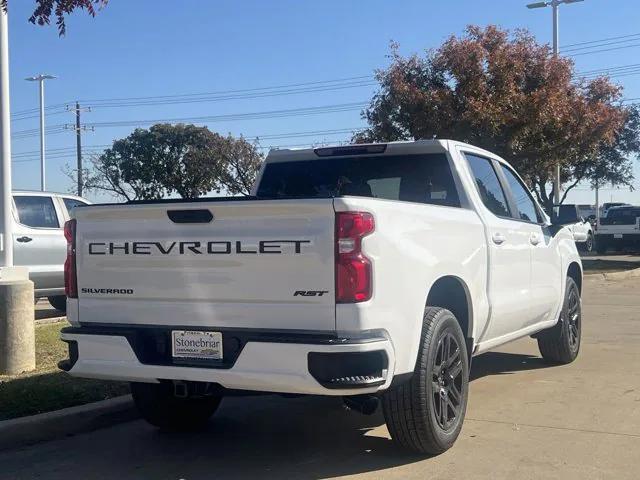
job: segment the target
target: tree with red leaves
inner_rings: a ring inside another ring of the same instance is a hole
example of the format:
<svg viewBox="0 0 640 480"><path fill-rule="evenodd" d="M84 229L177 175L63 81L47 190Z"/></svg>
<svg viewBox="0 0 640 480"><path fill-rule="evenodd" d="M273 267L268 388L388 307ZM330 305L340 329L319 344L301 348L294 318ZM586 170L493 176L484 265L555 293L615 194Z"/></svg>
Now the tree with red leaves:
<svg viewBox="0 0 640 480"><path fill-rule="evenodd" d="M524 30L510 32L491 25L485 28L470 25L462 37L452 36L437 49L429 51L424 57L414 55L407 58L400 55L396 46L392 45L391 66L376 73L380 88L363 114L370 127L353 138L358 142L445 138L456 139L480 146L501 156L513 164L527 181L547 211L553 206L551 175L554 165L560 162L562 183L569 182L564 195L580 182L598 179L631 186L631 155L640 149L640 128L637 108L621 106L621 88L603 77L587 81L576 76L571 59L552 55L548 46L539 44Z"/></svg>
<svg viewBox="0 0 640 480"><path fill-rule="evenodd" d="M107 4L108 0L35 0L36 7L33 13L29 19L29 22L40 25L49 25L51 17L55 16L57 26L60 36L64 35L66 31L65 16L77 9L86 10L91 16L95 16L96 12ZM0 0L0 5L6 12L8 0Z"/></svg>

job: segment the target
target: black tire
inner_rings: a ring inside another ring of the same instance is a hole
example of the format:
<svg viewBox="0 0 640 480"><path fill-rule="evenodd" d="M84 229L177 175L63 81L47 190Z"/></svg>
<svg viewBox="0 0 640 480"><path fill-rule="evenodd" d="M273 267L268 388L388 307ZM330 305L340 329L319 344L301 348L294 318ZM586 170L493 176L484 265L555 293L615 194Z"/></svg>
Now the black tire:
<svg viewBox="0 0 640 480"><path fill-rule="evenodd" d="M591 253L594 249L594 238L593 234L589 231L586 242L584 244L584 252L589 253Z"/></svg>
<svg viewBox="0 0 640 480"><path fill-rule="evenodd" d="M172 382L162 382L157 384L143 383L131 383L131 391L136 407L143 418L149 423L165 431L192 431L203 427L218 408L222 397L208 396L183 398L175 396Z"/></svg>
<svg viewBox="0 0 640 480"><path fill-rule="evenodd" d="M464 335L456 318L450 311L437 307L426 307L424 315L420 346L415 369L411 379L384 392L382 396L382 406L387 426L392 438L405 448L415 452L432 455L437 455L449 449L455 442L461 430L466 410L468 391L469 365Z"/></svg>
<svg viewBox="0 0 640 480"><path fill-rule="evenodd" d="M567 364L573 362L577 357L579 352L581 340L581 329L582 325L580 292L578 286L572 278L567 278L566 282L565 297L559 321L555 326L540 333L537 337L538 344L541 355L546 361L557 364Z"/></svg>
<svg viewBox="0 0 640 480"><path fill-rule="evenodd" d="M66 313L66 296L62 295L60 296L52 296L48 297L48 300L52 307L59 311L63 313Z"/></svg>

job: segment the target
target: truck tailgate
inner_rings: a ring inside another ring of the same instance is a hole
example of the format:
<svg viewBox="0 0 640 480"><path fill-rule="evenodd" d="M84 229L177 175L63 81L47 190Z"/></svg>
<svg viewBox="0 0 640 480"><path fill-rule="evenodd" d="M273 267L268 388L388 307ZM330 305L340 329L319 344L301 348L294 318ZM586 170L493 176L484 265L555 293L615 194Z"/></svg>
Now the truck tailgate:
<svg viewBox="0 0 640 480"><path fill-rule="evenodd" d="M224 201L93 206L77 209L76 257L79 294L78 320L83 324L173 325L177 326L335 331L334 258L334 209L332 199L310 199L306 200L278 200Z"/></svg>

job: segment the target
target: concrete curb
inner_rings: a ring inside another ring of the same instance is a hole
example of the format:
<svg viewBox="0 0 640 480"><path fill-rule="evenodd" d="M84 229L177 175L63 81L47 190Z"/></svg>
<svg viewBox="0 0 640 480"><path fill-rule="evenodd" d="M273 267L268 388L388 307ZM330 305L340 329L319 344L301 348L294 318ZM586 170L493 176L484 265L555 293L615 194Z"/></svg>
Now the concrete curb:
<svg viewBox="0 0 640 480"><path fill-rule="evenodd" d="M36 326L57 323L61 322L66 321L66 316L61 316L57 317L52 317L40 319L36 319L35 322Z"/></svg>
<svg viewBox="0 0 640 480"><path fill-rule="evenodd" d="M608 280L620 280L624 279L640 277L640 268L631 269L631 270L612 272L603 272L585 273L585 277L594 278L602 278Z"/></svg>
<svg viewBox="0 0 640 480"><path fill-rule="evenodd" d="M0 421L0 451L20 447L67 436L91 431L135 419L138 417L131 395L127 395L106 400L41 414L4 421Z"/></svg>

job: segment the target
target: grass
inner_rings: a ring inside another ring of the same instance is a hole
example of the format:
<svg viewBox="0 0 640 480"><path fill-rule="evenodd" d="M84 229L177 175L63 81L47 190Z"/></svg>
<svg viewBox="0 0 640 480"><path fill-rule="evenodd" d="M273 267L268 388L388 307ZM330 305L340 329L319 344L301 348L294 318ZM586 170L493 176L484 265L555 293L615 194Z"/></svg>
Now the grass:
<svg viewBox="0 0 640 480"><path fill-rule="evenodd" d="M65 321L56 323L36 326L36 371L14 376L0 376L0 421L40 413L52 411L72 406L79 405L126 394L130 391L127 383L75 378L57 369L57 362L68 357L67 345L59 339L60 329L68 325Z"/></svg>

